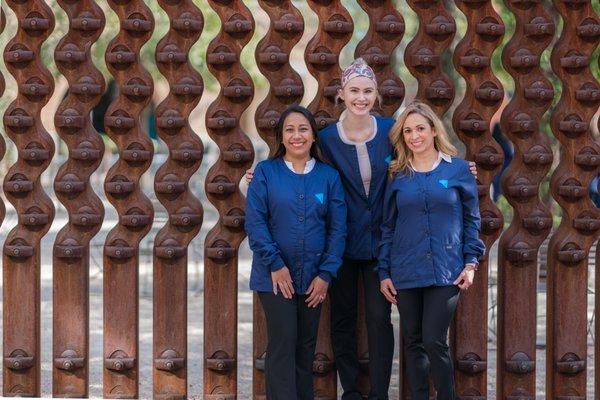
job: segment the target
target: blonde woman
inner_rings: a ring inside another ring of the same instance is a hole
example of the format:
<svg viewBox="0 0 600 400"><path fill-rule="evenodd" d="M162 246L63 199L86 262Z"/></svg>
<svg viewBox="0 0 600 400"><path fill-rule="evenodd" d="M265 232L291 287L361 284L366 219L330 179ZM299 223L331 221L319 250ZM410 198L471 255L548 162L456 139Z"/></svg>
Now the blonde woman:
<svg viewBox="0 0 600 400"><path fill-rule="evenodd" d="M429 371L432 376L438 400L455 400L453 369L447 342L448 328L453 317L461 290L467 290L472 283L479 259L484 253L484 243L479 239L480 221L477 187L467 161L455 158L457 151L450 142L441 121L428 105L414 101L402 112L389 134L396 156L389 166L390 177L385 194L383 227L377 267L380 280L380 290L389 302L397 305L401 318L408 379L412 400L429 400Z"/></svg>

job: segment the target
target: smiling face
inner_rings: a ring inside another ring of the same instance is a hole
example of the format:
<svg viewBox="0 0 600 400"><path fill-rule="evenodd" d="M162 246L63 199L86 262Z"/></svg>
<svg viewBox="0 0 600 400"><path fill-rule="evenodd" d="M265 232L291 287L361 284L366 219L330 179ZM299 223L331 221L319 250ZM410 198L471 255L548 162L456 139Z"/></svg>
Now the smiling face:
<svg viewBox="0 0 600 400"><path fill-rule="evenodd" d="M377 89L375 83L372 79L363 76L359 76L352 79L340 90L339 94L349 112L358 116L369 115L369 114L373 107L377 98Z"/></svg>
<svg viewBox="0 0 600 400"><path fill-rule="evenodd" d="M283 130L282 141L286 151L286 155L295 158L301 158L310 159L310 151L315 139L310 123L304 115L296 112L291 112L285 119L283 125Z"/></svg>
<svg viewBox="0 0 600 400"><path fill-rule="evenodd" d="M437 134L427 118L417 113L410 113L407 117L402 128L403 136L405 142L407 146L414 155L421 154L425 154L435 149L434 143L434 139Z"/></svg>

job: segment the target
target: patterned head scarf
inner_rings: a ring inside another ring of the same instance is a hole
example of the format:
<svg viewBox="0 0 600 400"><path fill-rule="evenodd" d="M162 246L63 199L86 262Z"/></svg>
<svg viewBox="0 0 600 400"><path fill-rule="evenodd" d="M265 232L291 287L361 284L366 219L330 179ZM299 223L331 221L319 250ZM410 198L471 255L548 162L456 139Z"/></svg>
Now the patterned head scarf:
<svg viewBox="0 0 600 400"><path fill-rule="evenodd" d="M341 86L345 87L348 82L352 79L358 77L366 77L372 80L377 87L377 82L376 77L371 67L361 58L358 58L349 66L343 70L341 78Z"/></svg>

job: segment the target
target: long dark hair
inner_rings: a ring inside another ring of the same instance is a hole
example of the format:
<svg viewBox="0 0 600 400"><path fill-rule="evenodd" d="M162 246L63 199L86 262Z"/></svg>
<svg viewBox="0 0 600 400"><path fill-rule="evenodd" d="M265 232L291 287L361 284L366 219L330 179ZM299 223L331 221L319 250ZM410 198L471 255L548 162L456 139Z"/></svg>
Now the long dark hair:
<svg viewBox="0 0 600 400"><path fill-rule="evenodd" d="M277 148L273 155L268 158L271 159L281 158L285 155L286 151L283 141L283 131L285 119L292 113L298 113L304 116L308 120L315 140L312 144L310 150L310 156L316 160L321 162L325 162L324 158L319 148L318 129L315 119L311 112L306 108L299 105L292 105L285 110L280 117L276 129L276 138Z"/></svg>

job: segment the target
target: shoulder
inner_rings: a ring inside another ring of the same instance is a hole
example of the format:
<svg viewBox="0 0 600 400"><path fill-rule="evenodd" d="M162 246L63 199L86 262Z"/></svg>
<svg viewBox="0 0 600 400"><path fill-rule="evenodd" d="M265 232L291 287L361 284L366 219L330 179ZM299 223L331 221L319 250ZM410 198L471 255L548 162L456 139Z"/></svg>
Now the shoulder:
<svg viewBox="0 0 600 400"><path fill-rule="evenodd" d="M383 131L388 132L395 123L395 119L394 119L390 117L384 117L376 116L375 118L377 122L377 125L378 131Z"/></svg>
<svg viewBox="0 0 600 400"><path fill-rule="evenodd" d="M269 159L263 160L258 163L255 168L254 173L261 172L265 173L265 172L274 170L277 166L279 163L280 159L278 158L276 159Z"/></svg>
<svg viewBox="0 0 600 400"><path fill-rule="evenodd" d="M446 163L447 167L451 171L451 175L461 180L471 181L472 180L474 181L475 179L470 170L469 163L468 161L457 157L452 157L452 163Z"/></svg>
<svg viewBox="0 0 600 400"><path fill-rule="evenodd" d="M450 165L455 169L461 171L468 171L469 169L469 163L468 161L458 157L453 157L451 158L452 162L448 165Z"/></svg>
<svg viewBox="0 0 600 400"><path fill-rule="evenodd" d="M452 163L453 164L454 164L458 167L466 167L468 168L469 163L468 161L458 157L453 156L451 157Z"/></svg>
<svg viewBox="0 0 600 400"><path fill-rule="evenodd" d="M318 161L316 162L316 166L318 169L320 174L329 178L334 179L339 179L339 174L337 170L331 166L323 162Z"/></svg>
<svg viewBox="0 0 600 400"><path fill-rule="evenodd" d="M337 123L332 123L318 132L318 135L319 139L324 140L328 140L338 134L337 129Z"/></svg>
<svg viewBox="0 0 600 400"><path fill-rule="evenodd" d="M388 185L393 185L393 184L410 182L414 180L415 179L413 179L415 175L409 171L397 171L399 172L394 172L390 177L388 174Z"/></svg>

